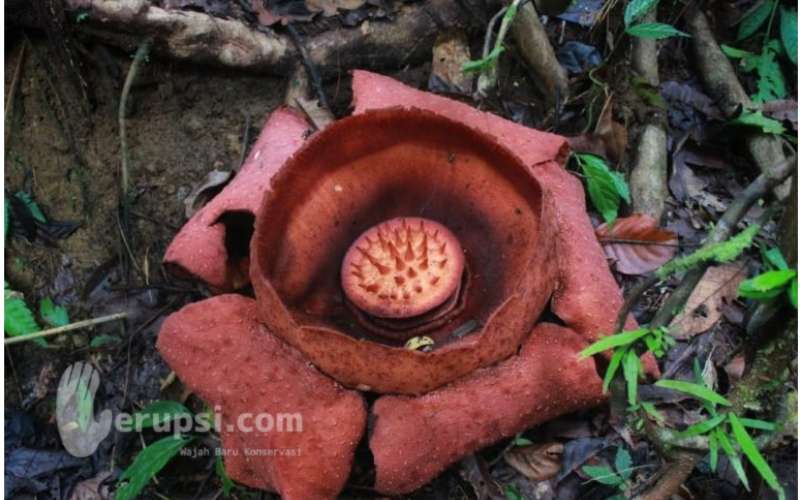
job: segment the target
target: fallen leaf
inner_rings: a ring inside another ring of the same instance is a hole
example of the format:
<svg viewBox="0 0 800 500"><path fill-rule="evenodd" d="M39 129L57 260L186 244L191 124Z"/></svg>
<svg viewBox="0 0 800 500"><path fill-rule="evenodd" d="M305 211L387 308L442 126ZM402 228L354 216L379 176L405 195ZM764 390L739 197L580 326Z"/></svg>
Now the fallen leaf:
<svg viewBox="0 0 800 500"><path fill-rule="evenodd" d="M334 116L329 110L319 104L318 99L308 99L304 97L298 97L293 104L302 111L318 132L335 120Z"/></svg>
<svg viewBox="0 0 800 500"><path fill-rule="evenodd" d="M354 10L359 8L364 5L365 0L305 0L307 9L311 12L322 12L323 16L330 17L337 15L339 10Z"/></svg>
<svg viewBox="0 0 800 500"><path fill-rule="evenodd" d="M634 214L628 217L617 219L611 228L604 224L597 227L596 234L608 258L614 262L616 270L624 274L635 275L643 274L656 269L671 259L677 252L678 239L676 234L672 232L659 227L656 220L645 214Z"/></svg>
<svg viewBox="0 0 800 500"><path fill-rule="evenodd" d="M214 169L207 174L203 182L197 187L184 199L185 213L186 217L190 218L201 208L225 187L231 178L233 172L227 171L222 171Z"/></svg>
<svg viewBox="0 0 800 500"><path fill-rule="evenodd" d="M612 96L609 96L606 101L598 119L597 124L594 131L595 135L601 138L605 144L608 158L611 162L616 163L620 162L625 152L628 140L627 131L624 125L613 120L613 105Z"/></svg>
<svg viewBox="0 0 800 500"><path fill-rule="evenodd" d="M619 163L624 155L628 139L626 128L620 123L613 120L613 109L612 96L609 96L605 102L593 132L568 138L571 149L576 152L591 153L606 158L612 163Z"/></svg>
<svg viewBox="0 0 800 500"><path fill-rule="evenodd" d="M736 298L739 285L746 277L746 266L740 263L733 263L708 268L690 296L683 311L675 317L670 325L670 334L677 339L685 340L710 329L721 317L723 304Z"/></svg>
<svg viewBox="0 0 800 500"><path fill-rule="evenodd" d="M712 168L720 168L727 167L724 163L709 156L696 153L688 149L682 149L672 157L672 173L668 184L671 192L678 201L685 202L695 199L700 205L717 212L722 212L727 208L726 204L716 195L708 190L709 181L694 172L692 165L705 166Z"/></svg>
<svg viewBox="0 0 800 500"><path fill-rule="evenodd" d="M470 53L467 38L463 31L450 31L439 35L436 40L433 49L433 55L432 68L428 84L429 89L433 91L466 95L470 95L473 87L474 73L462 71L462 66L470 60Z"/></svg>
<svg viewBox="0 0 800 500"><path fill-rule="evenodd" d="M746 365L744 355L739 354L735 357L725 365L724 369L729 378L730 383L733 384L737 383L739 379L743 376Z"/></svg>
<svg viewBox="0 0 800 500"><path fill-rule="evenodd" d="M258 20L261 25L268 26L278 23L286 24L292 22L305 22L311 20L315 14L310 11L306 5L305 0L291 0L279 2L272 2L268 8L262 0L251 0L250 5L257 16Z"/></svg>
<svg viewBox="0 0 800 500"><path fill-rule="evenodd" d="M561 459L564 451L564 447L561 443L555 442L550 442L521 447L514 447L507 451L504 455L505 460L509 465L529 479L533 481L542 481L550 479L558 475L561 468Z"/></svg>
<svg viewBox="0 0 800 500"><path fill-rule="evenodd" d="M681 83L674 81L668 81L662 83L660 87L661 94L668 102L672 103L676 101L689 105L706 116L711 119L723 119L722 114L710 97L686 83Z"/></svg>
<svg viewBox="0 0 800 500"><path fill-rule="evenodd" d="M110 482L106 481L112 473L106 471L100 473L93 478L82 481L76 484L68 500L107 500L111 497L110 490Z"/></svg>

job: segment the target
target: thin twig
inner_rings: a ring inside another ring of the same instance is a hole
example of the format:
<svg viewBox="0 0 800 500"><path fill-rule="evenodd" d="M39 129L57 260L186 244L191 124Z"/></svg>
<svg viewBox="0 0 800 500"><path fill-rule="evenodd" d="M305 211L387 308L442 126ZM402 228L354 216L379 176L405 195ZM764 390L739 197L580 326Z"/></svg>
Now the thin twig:
<svg viewBox="0 0 800 500"><path fill-rule="evenodd" d="M73 323L63 326L49 329L29 334L8 338L3 342L7 345L24 342L40 338L49 337L97 325L108 322L127 318L128 312L122 312L109 315Z"/></svg>
<svg viewBox="0 0 800 500"><path fill-rule="evenodd" d="M138 269L132 248L130 225L129 167L130 155L127 142L126 123L126 113L129 95L139 71L141 65L148 57L151 39L147 38L139 45L129 69L123 88L119 104L118 119L121 157L118 222L120 234L120 245L124 252L120 252L121 256L127 254L131 263ZM126 277L128 266L124 265Z"/></svg>

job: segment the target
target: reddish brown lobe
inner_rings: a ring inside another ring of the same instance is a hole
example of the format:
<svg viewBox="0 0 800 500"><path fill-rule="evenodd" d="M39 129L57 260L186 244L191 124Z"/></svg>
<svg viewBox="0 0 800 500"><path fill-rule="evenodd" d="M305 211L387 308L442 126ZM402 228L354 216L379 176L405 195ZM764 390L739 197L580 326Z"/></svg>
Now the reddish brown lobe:
<svg viewBox="0 0 800 500"><path fill-rule="evenodd" d="M355 448L363 433L366 417L365 405L359 393L346 390L311 366L299 353L268 333L256 320L255 301L239 295L223 295L191 304L168 317L158 337L158 351L182 381L212 407L220 405L223 417L223 445L229 455L224 462L231 478L248 485L280 492L284 499L314 499L333 498L342 488L349 474ZM303 432L245 432L241 430L227 431L226 424L234 424L243 413L269 414L276 420L279 414L301 414ZM299 456L245 457L245 448L252 450L299 450ZM239 449L238 457L230 454Z"/></svg>
<svg viewBox="0 0 800 500"><path fill-rule="evenodd" d="M286 160L302 145L308 126L304 118L288 108L279 108L271 114L244 164L231 182L221 192L202 208L183 226L166 251L164 262L181 272L203 281L216 290L231 291L246 285L249 280L248 272L249 258L239 262L230 261L225 244L225 226L218 221L225 213L238 212L257 213L262 197L272 177Z"/></svg>
<svg viewBox="0 0 800 500"><path fill-rule="evenodd" d="M534 329L519 354L495 366L479 370L469 376L420 397L385 396L378 399L373 409L376 421L369 441L376 467L376 490L386 494L401 494L411 492L431 480L448 466L471 452L558 416L594 406L603 401L602 384L592 359L579 361L577 353L588 344L571 330L542 322Z"/></svg>

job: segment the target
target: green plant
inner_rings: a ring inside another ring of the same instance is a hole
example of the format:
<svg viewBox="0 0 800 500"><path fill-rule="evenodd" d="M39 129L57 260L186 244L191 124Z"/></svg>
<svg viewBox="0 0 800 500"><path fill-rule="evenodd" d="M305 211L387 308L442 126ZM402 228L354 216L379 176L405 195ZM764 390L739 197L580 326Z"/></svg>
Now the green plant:
<svg viewBox="0 0 800 500"><path fill-rule="evenodd" d="M621 366L626 385L629 406L633 408L638 407L638 381L643 372L639 358L642 352L650 351L657 357L662 357L670 346L674 344L674 339L668 335L666 327L652 328L643 327L638 329L604 337L584 349L579 355L583 359L608 350L614 349L605 373L603 383L603 391L607 392L611 382Z"/></svg>
<svg viewBox="0 0 800 500"><path fill-rule="evenodd" d="M626 6L624 16L625 32L630 35L642 38L655 39L660 39L676 36L690 37L691 36L677 29L672 25L664 23L646 23L632 24L657 6L659 0L632 0Z"/></svg>
<svg viewBox="0 0 800 500"><path fill-rule="evenodd" d="M621 199L630 204L630 196L629 189L622 175L610 169L603 158L590 154L574 154L575 159L582 170L586 181L588 194L595 208L610 226L617 217Z"/></svg>
<svg viewBox="0 0 800 500"><path fill-rule="evenodd" d="M757 74L757 92L752 96L753 102L760 103L772 100L785 98L787 94L786 83L776 58L781 48L779 40L771 39L764 44L760 53L758 54L725 45L720 46L724 52L729 58L740 60L740 66L745 72Z"/></svg>
<svg viewBox="0 0 800 500"><path fill-rule="evenodd" d="M22 294L11 289L6 281L5 283L4 296L4 306L5 310L4 321L4 325L5 333L10 336L19 336L37 332L41 330L35 318L33 313L28 307ZM33 340L39 345L45 347L47 346L47 342L42 338Z"/></svg>
<svg viewBox="0 0 800 500"><path fill-rule="evenodd" d="M752 224L734 236L722 242L707 244L690 254L671 260L656 271L656 276L662 280L673 274L691 269L702 263L709 262L725 263L735 260L745 250L751 246L754 238L760 230L759 224Z"/></svg>
<svg viewBox="0 0 800 500"><path fill-rule="evenodd" d="M173 435L161 439L144 448L136 457L131 465L120 476L115 496L115 500L131 500L136 498L149 481L176 455L194 439L190 437L185 437L178 435Z"/></svg>
<svg viewBox="0 0 800 500"><path fill-rule="evenodd" d="M755 442L745 428L771 432L777 427L772 423L756 419L743 418L730 411L724 412L718 411L718 406L731 406L731 402L724 397L703 384L697 363L695 363L695 377L699 383L673 380L660 380L654 385L685 393L701 401L709 416L702 421L691 425L679 433L678 437L690 437L703 436L708 439L709 453L709 464L712 470L716 470L720 448L727 457L743 485L749 490L749 483L740 456L740 452L744 454L765 481L778 495L780 499L786 498L783 489L778 482L777 477L761 454Z"/></svg>
<svg viewBox="0 0 800 500"><path fill-rule="evenodd" d="M613 470L610 466L605 465L599 466L586 465L581 468L582 472L591 477L591 480L606 485L614 487L620 492L608 499L623 500L626 498L625 492L630 486L629 480L633 472L631 455L624 448L618 447L615 457Z"/></svg>
<svg viewBox="0 0 800 500"><path fill-rule="evenodd" d="M797 296L798 280L796 270L790 269L779 249L772 248L768 250L762 249L764 263L767 270L760 274L741 283L738 290L739 296L763 301L768 301L786 292L788 299L795 309L797 308Z"/></svg>
<svg viewBox="0 0 800 500"><path fill-rule="evenodd" d="M504 12L496 40L494 46L490 52L484 53L481 59L469 61L462 66L462 72L484 72L494 68L500 55L504 52L505 48L503 44L507 32L518 10L521 0L514 0L508 7L504 8ZM488 39L487 41L487 49L488 47Z"/></svg>

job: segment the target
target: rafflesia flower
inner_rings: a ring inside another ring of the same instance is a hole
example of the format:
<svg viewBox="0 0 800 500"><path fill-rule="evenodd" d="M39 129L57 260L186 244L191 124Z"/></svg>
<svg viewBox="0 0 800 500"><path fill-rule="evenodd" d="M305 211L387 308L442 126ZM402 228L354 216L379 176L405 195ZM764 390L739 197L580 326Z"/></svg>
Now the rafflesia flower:
<svg viewBox="0 0 800 500"><path fill-rule="evenodd" d="M158 338L159 351L185 384L207 402L221 408L225 464L231 478L250 486L276 491L288 499L334 498L347 481L356 446L365 437L374 459L376 491L399 495L419 488L466 454L560 415L591 407L604 400L594 359L580 360L577 352L601 335L610 333L622 299L588 220L581 183L562 168L568 153L564 138L532 130L445 98L414 90L383 76L358 71L353 74L354 114L307 138L307 124L289 110L274 111L244 167L228 187L189 221L167 251L166 262L175 269L203 280L218 291L231 291L251 281L256 299L229 293L186 306L166 320ZM241 415L301 415L302 429L241 429ZM432 350L413 350L403 346L410 338L433 339ZM363 393L374 395L369 406ZM645 367L656 372L651 358Z"/></svg>

